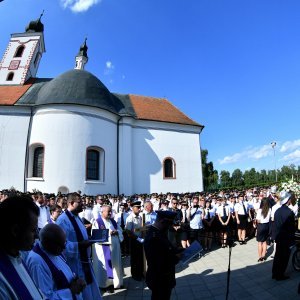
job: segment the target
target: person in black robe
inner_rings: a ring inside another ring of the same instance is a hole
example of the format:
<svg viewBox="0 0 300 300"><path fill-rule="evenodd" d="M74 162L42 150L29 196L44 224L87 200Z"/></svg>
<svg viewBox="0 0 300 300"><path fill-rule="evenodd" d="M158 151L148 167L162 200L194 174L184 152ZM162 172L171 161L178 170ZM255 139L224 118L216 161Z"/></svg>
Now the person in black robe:
<svg viewBox="0 0 300 300"><path fill-rule="evenodd" d="M175 273L175 266L179 260L180 255L175 247L171 243L168 238L168 230L170 226L172 226L174 219L177 215L176 212L168 211L157 211L157 218L154 224L150 226L147 232L144 243L145 254L146 256L148 268L146 274L146 284L152 292L151 300L166 300L170 299L172 289L176 286Z"/></svg>
<svg viewBox="0 0 300 300"><path fill-rule="evenodd" d="M276 245L276 250L272 270L272 278L278 280L285 280L290 278L284 274L288 264L290 253L291 252L290 247L294 244L295 238L295 225L294 214L292 210L288 207L290 203L293 196L295 196L290 193L282 192L280 194L281 204L282 206L275 212L274 219L274 233Z"/></svg>

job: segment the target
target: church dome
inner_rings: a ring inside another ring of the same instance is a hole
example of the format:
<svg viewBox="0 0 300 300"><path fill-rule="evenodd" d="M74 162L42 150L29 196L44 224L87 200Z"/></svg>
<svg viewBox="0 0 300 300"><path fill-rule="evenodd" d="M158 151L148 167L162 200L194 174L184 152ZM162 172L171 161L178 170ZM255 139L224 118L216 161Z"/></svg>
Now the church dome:
<svg viewBox="0 0 300 300"><path fill-rule="evenodd" d="M92 74L84 70L75 69L66 72L46 83L41 89L38 94L38 97L35 104L39 105L48 104L74 104L92 106L108 110L114 113L120 112L124 107L123 103L119 99L112 95L102 82Z"/></svg>
<svg viewBox="0 0 300 300"><path fill-rule="evenodd" d="M31 21L25 29L26 32L44 32L44 26L42 22L41 22L39 18L38 20Z"/></svg>
<svg viewBox="0 0 300 300"><path fill-rule="evenodd" d="M25 30L27 31L25 32L44 32L44 26L42 22L41 23L41 19L44 13L44 9L42 13L39 18L39 19L31 21L30 22L27 26Z"/></svg>

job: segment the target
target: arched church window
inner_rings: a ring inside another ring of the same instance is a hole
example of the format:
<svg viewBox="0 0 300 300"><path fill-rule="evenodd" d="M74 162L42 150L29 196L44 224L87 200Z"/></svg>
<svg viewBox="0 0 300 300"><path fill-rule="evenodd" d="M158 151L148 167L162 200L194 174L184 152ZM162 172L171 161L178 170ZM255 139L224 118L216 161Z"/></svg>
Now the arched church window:
<svg viewBox="0 0 300 300"><path fill-rule="evenodd" d="M93 146L88 148L86 154L86 180L91 180L104 181L104 151L102 148Z"/></svg>
<svg viewBox="0 0 300 300"><path fill-rule="evenodd" d="M168 157L164 159L163 164L163 171L164 179L175 179L176 177L176 164L173 158L169 157Z"/></svg>
<svg viewBox="0 0 300 300"><path fill-rule="evenodd" d="M22 57L25 47L26 46L22 45L18 47L15 53L14 57Z"/></svg>
<svg viewBox="0 0 300 300"><path fill-rule="evenodd" d="M7 76L6 81L12 81L14 77L14 72L10 72Z"/></svg>
<svg viewBox="0 0 300 300"><path fill-rule="evenodd" d="M35 148L33 154L33 162L32 177L43 177L44 156L44 147L40 146L39 146Z"/></svg>

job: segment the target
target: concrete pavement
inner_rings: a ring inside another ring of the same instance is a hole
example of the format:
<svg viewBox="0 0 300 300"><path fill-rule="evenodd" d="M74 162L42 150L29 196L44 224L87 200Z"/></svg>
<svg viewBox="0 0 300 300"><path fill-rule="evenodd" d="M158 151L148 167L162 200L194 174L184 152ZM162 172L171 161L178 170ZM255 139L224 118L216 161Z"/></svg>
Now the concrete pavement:
<svg viewBox="0 0 300 300"><path fill-rule="evenodd" d="M279 299L283 300L300 299L297 291L300 280L300 273L293 270L290 259L289 265L286 274L290 276L290 279L283 281L276 281L271 279L272 274L271 272L273 259L269 256L266 262L260 263L257 262L257 243L254 237L245 245L236 245L232 248L230 282L228 299L248 299L271 300ZM227 275L229 256L229 249L216 248L199 259L195 259L186 266L177 266L176 271L176 278L177 284L172 293L172 300L212 299L219 300L226 300L226 294ZM130 275L129 258L124 259L125 273L124 284L126 289L116 290L114 294L110 295L106 293L102 296L106 300L150 300L151 296L151 292L146 286L144 282L137 282L132 279ZM272 245L268 251L268 255L271 255Z"/></svg>

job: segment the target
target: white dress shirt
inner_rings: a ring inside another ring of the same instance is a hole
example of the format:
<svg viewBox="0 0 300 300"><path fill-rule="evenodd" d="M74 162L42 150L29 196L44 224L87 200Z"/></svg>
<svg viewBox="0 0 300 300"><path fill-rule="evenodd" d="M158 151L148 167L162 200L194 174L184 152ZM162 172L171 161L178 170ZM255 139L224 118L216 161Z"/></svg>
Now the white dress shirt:
<svg viewBox="0 0 300 300"><path fill-rule="evenodd" d="M42 207L37 201L36 204L39 208L40 214L38 218L38 228L41 229L49 222L50 218L50 212L48 207L43 205Z"/></svg>

